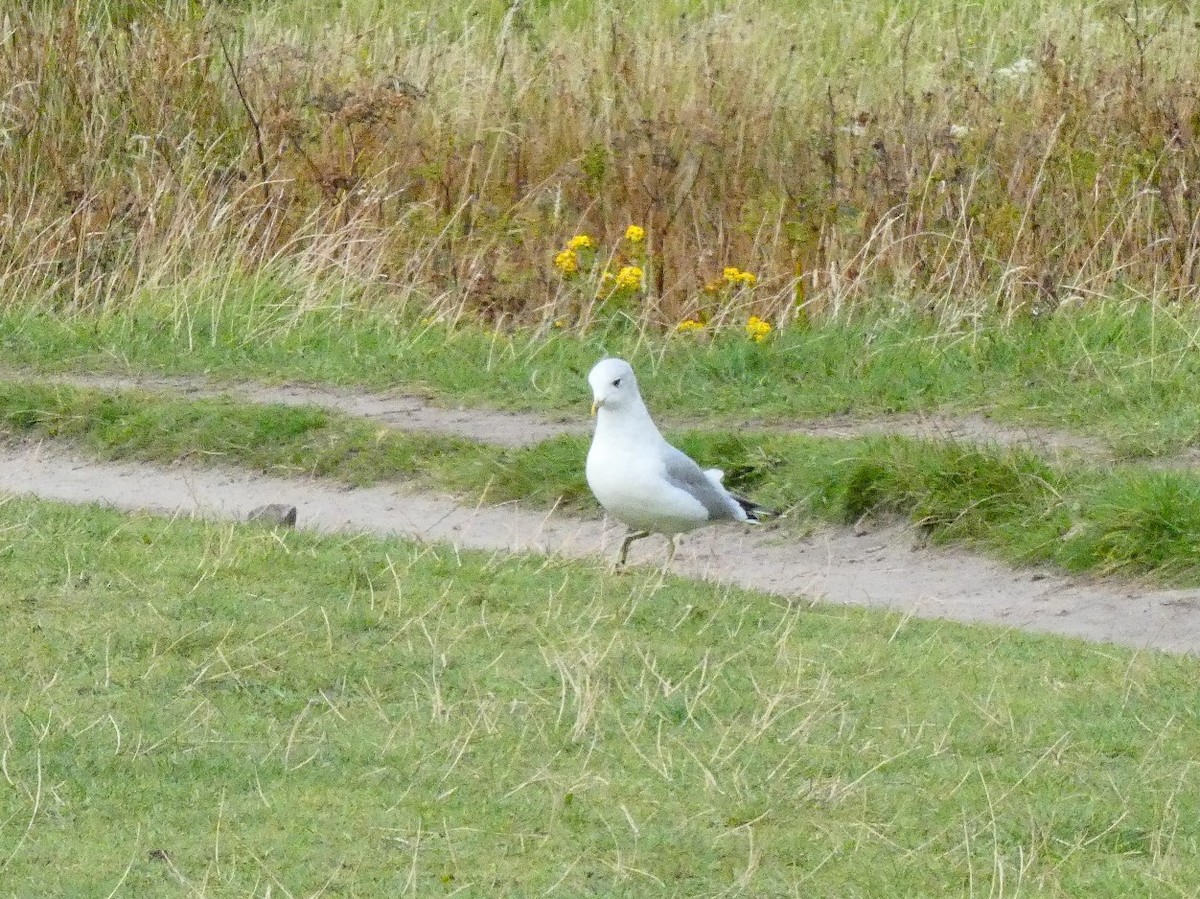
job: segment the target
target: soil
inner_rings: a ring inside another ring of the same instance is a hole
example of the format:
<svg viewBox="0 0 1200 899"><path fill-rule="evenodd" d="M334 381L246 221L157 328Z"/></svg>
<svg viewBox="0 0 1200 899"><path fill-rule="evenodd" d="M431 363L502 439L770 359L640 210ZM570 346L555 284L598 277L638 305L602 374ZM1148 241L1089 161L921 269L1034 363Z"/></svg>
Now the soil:
<svg viewBox="0 0 1200 899"><path fill-rule="evenodd" d="M728 526L705 529L684 537L671 570L677 574L750 588L793 599L887 608L925 617L983 623L1176 652L1200 652L1200 591L1062 577L1049 571L1011 568L960 549L928 549L908 525L891 524L871 530L830 528L800 538L769 527ZM402 484L352 489L304 478L284 479L235 469L97 462L44 443L20 443L0 448L0 490L75 503L98 503L124 509L240 520L263 504L282 503L299 507L299 527L322 531L395 535L496 552L525 552L612 561L623 532L618 526L510 504L466 507L452 497L417 492ZM110 390L139 389L202 397L229 395L242 401L323 407L402 429L444 433L516 447L564 433L588 433L587 419L561 423L536 415L481 409L447 409L412 395L368 393L293 385L219 384L204 379L89 374L42 377L38 380ZM832 437L887 433L1026 447L1045 454L1108 458L1101 442L1038 428L1008 428L978 416L892 416L865 421L841 417L779 425L747 422L747 426ZM632 564L662 565L666 541L651 537L633 546Z"/></svg>

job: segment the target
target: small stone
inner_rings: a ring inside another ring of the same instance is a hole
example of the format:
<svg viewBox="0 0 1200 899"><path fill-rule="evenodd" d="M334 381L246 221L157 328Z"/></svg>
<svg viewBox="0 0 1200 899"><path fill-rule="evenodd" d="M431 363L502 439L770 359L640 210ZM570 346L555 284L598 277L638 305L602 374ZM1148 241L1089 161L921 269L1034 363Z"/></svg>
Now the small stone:
<svg viewBox="0 0 1200 899"><path fill-rule="evenodd" d="M280 526L294 528L297 520L297 507L280 503L274 503L257 507L248 514L247 520L252 522L257 521L278 527Z"/></svg>

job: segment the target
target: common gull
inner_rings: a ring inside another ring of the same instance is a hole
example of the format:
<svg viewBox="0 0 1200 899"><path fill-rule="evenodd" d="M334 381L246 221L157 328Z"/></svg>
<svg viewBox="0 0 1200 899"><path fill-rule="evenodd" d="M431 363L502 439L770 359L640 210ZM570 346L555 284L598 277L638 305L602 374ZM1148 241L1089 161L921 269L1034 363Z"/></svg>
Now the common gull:
<svg viewBox="0 0 1200 899"><path fill-rule="evenodd" d="M723 485L723 472L718 469L703 470L687 455L667 442L657 429L641 397L632 367L624 360L609 357L596 364L588 376L594 399L592 411L597 423L586 463L586 478L592 492L607 512L630 529L620 548L617 567L624 566L631 543L657 532L667 536L669 543L667 565L674 557L676 535L719 520L757 522L756 505L728 491Z"/></svg>

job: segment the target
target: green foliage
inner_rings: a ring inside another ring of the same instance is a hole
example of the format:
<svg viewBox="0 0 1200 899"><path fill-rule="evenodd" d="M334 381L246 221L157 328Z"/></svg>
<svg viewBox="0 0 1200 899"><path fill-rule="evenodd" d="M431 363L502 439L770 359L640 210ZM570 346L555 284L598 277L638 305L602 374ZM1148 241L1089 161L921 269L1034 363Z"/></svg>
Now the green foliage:
<svg viewBox="0 0 1200 899"><path fill-rule="evenodd" d="M1193 564L1200 556L1200 484L1190 475L1177 472L1124 471L1097 491L1088 506L1081 510L1078 530L1069 536L1061 558L1068 567L1108 573L1154 569L1169 577Z"/></svg>
<svg viewBox="0 0 1200 899"><path fill-rule="evenodd" d="M1197 660L858 610L791 604L731 589L635 573L616 579L598 568L362 538L324 537L6 499L0 503L6 625L0 636L0 666L19 673L0 696L6 786L0 794L0 878L13 895L311 895L686 894L961 896L965 889L1108 897L1189 888L1200 879L1200 788L1192 761L1200 730Z"/></svg>

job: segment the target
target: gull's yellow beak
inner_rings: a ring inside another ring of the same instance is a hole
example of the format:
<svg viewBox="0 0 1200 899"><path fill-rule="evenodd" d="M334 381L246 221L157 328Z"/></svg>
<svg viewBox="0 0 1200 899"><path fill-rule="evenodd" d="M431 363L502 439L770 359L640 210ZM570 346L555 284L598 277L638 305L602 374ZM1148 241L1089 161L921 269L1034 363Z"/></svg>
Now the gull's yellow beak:
<svg viewBox="0 0 1200 899"><path fill-rule="evenodd" d="M591 408L591 417L596 417L598 406L597 402L593 401Z"/></svg>

